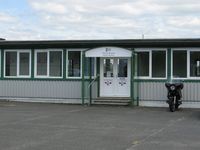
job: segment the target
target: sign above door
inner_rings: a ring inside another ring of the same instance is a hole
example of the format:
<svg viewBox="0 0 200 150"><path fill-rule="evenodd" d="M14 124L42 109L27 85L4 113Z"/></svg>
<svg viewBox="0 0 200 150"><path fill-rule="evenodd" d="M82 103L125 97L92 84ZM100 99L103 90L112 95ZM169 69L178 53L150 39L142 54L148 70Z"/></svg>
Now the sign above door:
<svg viewBox="0 0 200 150"><path fill-rule="evenodd" d="M88 57L131 57L132 51L130 50L118 47L101 47L97 48L91 49L87 51L86 50L85 56Z"/></svg>

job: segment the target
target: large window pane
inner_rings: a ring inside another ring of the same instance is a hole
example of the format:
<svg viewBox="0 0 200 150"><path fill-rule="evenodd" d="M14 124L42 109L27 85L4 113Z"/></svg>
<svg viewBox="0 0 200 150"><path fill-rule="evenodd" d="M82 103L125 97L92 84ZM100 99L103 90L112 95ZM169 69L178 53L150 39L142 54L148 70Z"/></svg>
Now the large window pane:
<svg viewBox="0 0 200 150"><path fill-rule="evenodd" d="M149 76L149 52L138 52L138 76Z"/></svg>
<svg viewBox="0 0 200 150"><path fill-rule="evenodd" d="M37 55L37 75L47 75L47 52L38 52Z"/></svg>
<svg viewBox="0 0 200 150"><path fill-rule="evenodd" d="M19 58L20 56L19 60L20 58L19 63L20 63L19 66L19 75L24 75L25 76L29 75L29 65L30 61L29 63L30 59L29 56L30 58L30 54L28 53L19 53Z"/></svg>
<svg viewBox="0 0 200 150"><path fill-rule="evenodd" d="M183 78L187 77L187 52L185 51L173 51L173 77L178 78Z"/></svg>
<svg viewBox="0 0 200 150"><path fill-rule="evenodd" d="M152 77L159 78L166 77L166 52L164 51L152 51Z"/></svg>
<svg viewBox="0 0 200 150"><path fill-rule="evenodd" d="M80 72L81 74L80 70L81 54L81 52L79 51L69 51L68 54L68 76L71 77L80 77Z"/></svg>
<svg viewBox="0 0 200 150"><path fill-rule="evenodd" d="M6 69L6 76L17 76L17 52L6 52L6 67L5 65Z"/></svg>
<svg viewBox="0 0 200 150"><path fill-rule="evenodd" d="M200 52L191 52L190 55L190 76L193 77L200 77Z"/></svg>
<svg viewBox="0 0 200 150"><path fill-rule="evenodd" d="M50 65L49 67L50 71L49 75L52 76L58 77L62 76L62 53L61 51L57 52L52 52L51 50L50 55Z"/></svg>

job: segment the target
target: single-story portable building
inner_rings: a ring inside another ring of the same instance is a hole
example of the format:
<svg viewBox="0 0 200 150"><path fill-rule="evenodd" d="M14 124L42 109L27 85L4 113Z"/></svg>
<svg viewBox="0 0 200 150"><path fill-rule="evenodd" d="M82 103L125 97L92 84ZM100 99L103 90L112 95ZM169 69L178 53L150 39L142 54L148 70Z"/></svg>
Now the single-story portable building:
<svg viewBox="0 0 200 150"><path fill-rule="evenodd" d="M67 103L90 104L108 103L140 105L141 106L167 106L166 102L167 98L167 92L164 83L173 80L183 80L184 84L183 95L183 107L200 107L200 39L135 39L125 40L84 40L40 41L14 41L0 40L0 98L3 99L31 102L44 102Z"/></svg>

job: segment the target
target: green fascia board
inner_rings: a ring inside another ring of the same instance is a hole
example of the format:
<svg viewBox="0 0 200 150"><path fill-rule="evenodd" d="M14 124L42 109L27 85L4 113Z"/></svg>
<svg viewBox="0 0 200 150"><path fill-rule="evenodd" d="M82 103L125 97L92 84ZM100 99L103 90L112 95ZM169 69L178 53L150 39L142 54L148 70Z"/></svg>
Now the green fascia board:
<svg viewBox="0 0 200 150"><path fill-rule="evenodd" d="M3 48L8 49L6 48L12 49L21 48L19 49L23 49L32 48L30 49L37 48L89 48L87 49L92 48L106 46L114 46L128 48L133 48L131 47L137 48L141 47L139 48L146 47L144 48L155 47L163 48L170 47L200 47L200 39L196 39L192 38L194 39L129 39L103 40L59 40L33 41L10 41L4 40L6 41L0 41L0 49Z"/></svg>

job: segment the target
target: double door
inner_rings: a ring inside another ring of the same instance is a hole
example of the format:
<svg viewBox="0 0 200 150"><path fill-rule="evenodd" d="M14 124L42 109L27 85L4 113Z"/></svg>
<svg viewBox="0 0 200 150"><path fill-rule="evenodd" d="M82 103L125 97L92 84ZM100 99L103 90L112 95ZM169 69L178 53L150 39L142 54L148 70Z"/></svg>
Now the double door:
<svg viewBox="0 0 200 150"><path fill-rule="evenodd" d="M101 58L100 65L100 96L103 97L130 97L130 58Z"/></svg>

